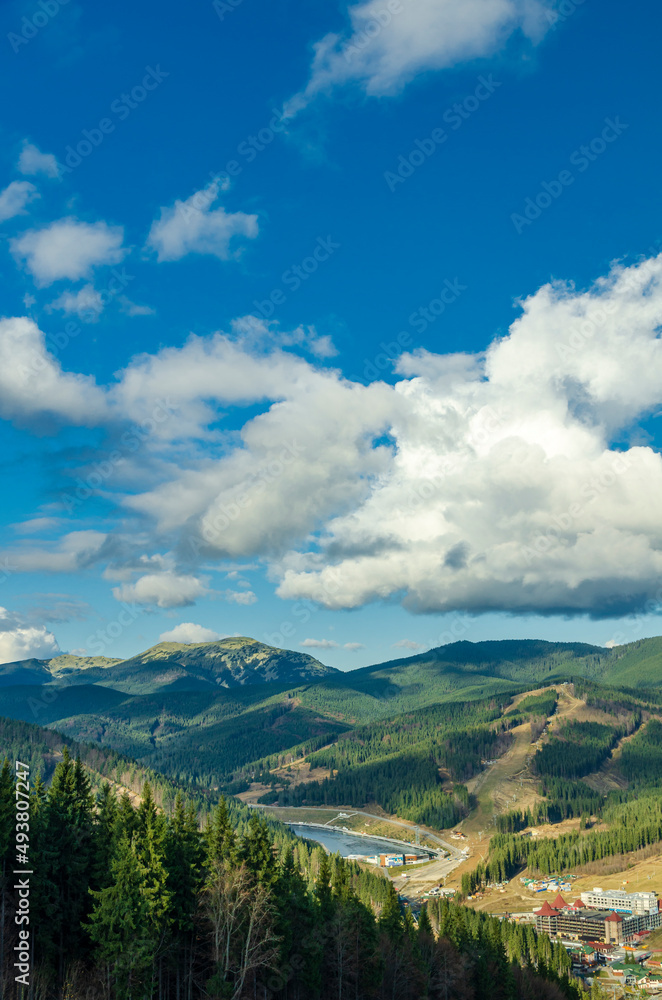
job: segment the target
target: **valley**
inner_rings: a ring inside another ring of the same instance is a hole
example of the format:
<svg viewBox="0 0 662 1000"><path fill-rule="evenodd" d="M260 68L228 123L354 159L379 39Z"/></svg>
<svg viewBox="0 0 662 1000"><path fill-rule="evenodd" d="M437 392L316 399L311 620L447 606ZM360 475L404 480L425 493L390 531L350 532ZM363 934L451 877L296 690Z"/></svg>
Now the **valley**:
<svg viewBox="0 0 662 1000"><path fill-rule="evenodd" d="M423 863L385 869L364 862L357 866L377 894L395 888L401 904L415 913L438 906L438 893L447 892L477 914L517 914L529 922L544 896L523 884L524 877L555 874L571 883L573 896L594 887L662 890L662 804L657 793L662 774L662 650L656 638L608 651L576 644L528 642L458 643L423 654L342 674L284 651L237 639L229 650L217 642L180 650L163 643L127 661L77 663L75 656L57 664L27 662L8 665L0 678L0 735L5 753L26 756L48 785L69 744L79 755L96 795L105 785L139 811L147 786L164 818L171 815L179 794L191 802L203 830L224 796L234 825L244 835L258 817L280 844L297 844L317 858L316 835L359 855L362 843L405 854L408 843L429 849L435 855ZM622 673L632 681L638 662L643 668L637 686L621 688L613 679Z"/></svg>

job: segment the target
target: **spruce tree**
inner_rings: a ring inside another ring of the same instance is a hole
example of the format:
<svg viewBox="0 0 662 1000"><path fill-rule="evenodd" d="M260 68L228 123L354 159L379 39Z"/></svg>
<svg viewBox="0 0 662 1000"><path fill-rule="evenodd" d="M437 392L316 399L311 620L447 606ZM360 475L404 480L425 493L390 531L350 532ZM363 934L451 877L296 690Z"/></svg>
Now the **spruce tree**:
<svg viewBox="0 0 662 1000"><path fill-rule="evenodd" d="M393 943L400 943L404 936L404 926L399 897L391 884L390 890L378 921L379 927Z"/></svg>
<svg viewBox="0 0 662 1000"><path fill-rule="evenodd" d="M248 830L241 845L240 858L246 865L249 871L263 884L271 887L277 879L277 870L272 845L272 840L265 824L254 812L251 816L248 826Z"/></svg>
<svg viewBox="0 0 662 1000"><path fill-rule="evenodd" d="M90 804L89 783L80 766L73 763L65 746L62 760L55 769L51 786L43 803L37 808L33 823L32 850L41 858L34 875L34 900L37 913L35 945L37 953L61 984L64 979L66 963L71 956L85 957L86 941L80 923L89 914L90 902L88 892L92 867L92 850L93 822Z"/></svg>
<svg viewBox="0 0 662 1000"><path fill-rule="evenodd" d="M205 833L207 867L211 868L214 861L237 861L237 844L235 832L230 821L226 798L222 796L209 822Z"/></svg>
<svg viewBox="0 0 662 1000"><path fill-rule="evenodd" d="M155 939L153 912L155 903L154 890L147 867L139 859L136 844L123 835L118 846L117 853L111 864L111 884L102 890L90 892L96 901L88 925L90 937L97 947L97 956L105 965L108 990L120 1000L138 995L137 990L145 988L152 965L154 952L158 943Z"/></svg>

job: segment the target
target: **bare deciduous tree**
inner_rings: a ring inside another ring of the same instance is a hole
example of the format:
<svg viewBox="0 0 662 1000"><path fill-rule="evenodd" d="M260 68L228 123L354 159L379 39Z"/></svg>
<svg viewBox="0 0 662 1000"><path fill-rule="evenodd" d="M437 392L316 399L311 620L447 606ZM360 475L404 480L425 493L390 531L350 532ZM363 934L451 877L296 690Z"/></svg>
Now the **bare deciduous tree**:
<svg viewBox="0 0 662 1000"><path fill-rule="evenodd" d="M211 928L213 958L217 968L211 983L212 994L239 1000L246 995L248 987L260 971L266 972L277 967L279 939L274 930L275 909L270 891L254 879L245 866L222 861L215 864L204 890L202 904L203 914Z"/></svg>

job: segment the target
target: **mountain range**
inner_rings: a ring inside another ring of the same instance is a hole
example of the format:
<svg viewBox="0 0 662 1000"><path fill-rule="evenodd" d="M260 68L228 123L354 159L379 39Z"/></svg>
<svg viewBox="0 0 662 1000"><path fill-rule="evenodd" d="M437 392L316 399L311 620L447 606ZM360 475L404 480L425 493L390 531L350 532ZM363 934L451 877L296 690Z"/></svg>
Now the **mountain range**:
<svg viewBox="0 0 662 1000"><path fill-rule="evenodd" d="M343 733L445 703L471 702L515 694L526 689L580 677L597 684L653 691L662 686L662 637L645 639L611 649L580 643L556 643L539 640L461 641L411 656L346 672L335 670L304 653L278 649L245 637L234 637L210 643L189 644L161 643L126 660L65 655L48 660L26 660L0 665L0 715L54 728L74 739L92 741L132 756L176 779L190 778L211 786L261 769L269 758L285 752L297 756L336 741Z"/></svg>

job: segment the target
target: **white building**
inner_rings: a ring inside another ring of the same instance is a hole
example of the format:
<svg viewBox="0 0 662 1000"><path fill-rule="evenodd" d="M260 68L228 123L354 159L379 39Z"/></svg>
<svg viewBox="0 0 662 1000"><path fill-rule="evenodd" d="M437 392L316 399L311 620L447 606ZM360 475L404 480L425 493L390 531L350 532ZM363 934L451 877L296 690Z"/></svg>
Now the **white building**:
<svg viewBox="0 0 662 1000"><path fill-rule="evenodd" d="M644 915L657 912L659 908L657 895L653 892L639 892L627 893L622 890L605 890L597 887L590 891L581 893L581 900L588 907L596 909L607 909L623 913L631 913L635 915Z"/></svg>

